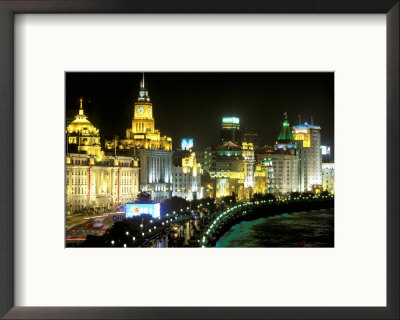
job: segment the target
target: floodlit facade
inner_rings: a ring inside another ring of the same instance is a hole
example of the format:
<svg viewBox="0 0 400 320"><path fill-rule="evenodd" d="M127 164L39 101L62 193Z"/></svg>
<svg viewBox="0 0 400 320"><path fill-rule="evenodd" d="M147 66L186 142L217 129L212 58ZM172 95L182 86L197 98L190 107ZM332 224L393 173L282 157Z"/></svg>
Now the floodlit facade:
<svg viewBox="0 0 400 320"><path fill-rule="evenodd" d="M202 173L201 166L196 160L196 155L193 151L189 156L182 158L181 166L172 166L172 175L173 187L172 196L176 196L189 200L199 199L203 198L203 189L201 185L201 177Z"/></svg>
<svg viewBox="0 0 400 320"><path fill-rule="evenodd" d="M322 163L322 187L323 191L327 191L331 193L332 194L334 194L335 182L335 177L334 173L335 169L334 163Z"/></svg>
<svg viewBox="0 0 400 320"><path fill-rule="evenodd" d="M266 194L270 193L270 194L274 193L274 187L275 183L274 174L274 169L273 164L271 158L268 158L263 155L256 155L256 161L254 173L254 188L253 192L255 193Z"/></svg>
<svg viewBox="0 0 400 320"><path fill-rule="evenodd" d="M134 115L132 121L132 126L126 130L126 139L110 140L106 140L105 145L107 150L116 148L125 149L129 149L133 148L144 149L172 150L172 139L166 136L162 136L159 130L155 129L155 120L153 117L153 106L151 102L148 90L145 86L144 74L140 84L139 96L134 104Z"/></svg>
<svg viewBox="0 0 400 320"><path fill-rule="evenodd" d="M215 147L209 147L204 150L202 160L205 164L204 171L209 174L210 180L205 180L204 186L207 196L219 198L221 197L235 195L241 200L250 199L253 193L254 181L254 167L255 163L253 145L250 143L243 142L241 145L237 145L230 141L222 145Z"/></svg>
<svg viewBox="0 0 400 320"><path fill-rule="evenodd" d="M132 126L126 130L126 139L121 139L105 140L105 148L109 150L121 149L126 150L133 149L135 154L140 160L140 189L151 192L153 201L161 201L172 196L172 139L166 136L162 136L159 130L155 129L155 120L153 117L153 106L151 102L148 90L145 85L144 74L140 84L139 95L134 105L134 115L132 121Z"/></svg>
<svg viewBox="0 0 400 320"><path fill-rule="evenodd" d="M78 153L84 153L88 155L93 156L97 161L101 161L104 153L101 149L100 137L99 130L89 121L87 117L84 113L83 106L83 101L84 100L80 99L80 107L78 113L73 121L69 123L66 129L66 137L67 153L71 152Z"/></svg>
<svg viewBox="0 0 400 320"><path fill-rule="evenodd" d="M136 151L140 161L140 190L151 192L153 200L159 202L171 197L172 191L172 151L167 150L147 149L140 149Z"/></svg>
<svg viewBox="0 0 400 320"><path fill-rule="evenodd" d="M322 183L322 164L321 141L321 128L312 124L306 123L293 127L293 136L296 141L299 150L300 164L300 191L312 191L316 186L320 186Z"/></svg>
<svg viewBox="0 0 400 320"><path fill-rule="evenodd" d="M88 210L92 210L102 212L106 210L116 209L118 206L134 200L138 194L139 186L139 174L138 161L131 157L111 157L105 156L100 145L100 135L99 130L92 125L84 113L81 98L79 112L75 119L66 127L67 146L66 163L66 213L71 214Z"/></svg>
<svg viewBox="0 0 400 320"><path fill-rule="evenodd" d="M93 157L86 154L67 154L66 161L66 211L68 215L90 209L100 212L108 210L118 209L120 205L123 205L136 199L139 188L139 173L138 162L129 157L104 157L101 162L96 162Z"/></svg>
<svg viewBox="0 0 400 320"><path fill-rule="evenodd" d="M268 157L271 161L274 171L274 192L277 194L283 194L293 192L298 192L300 187L299 164L300 166L297 146L293 137L287 117L286 113L283 115L285 116L281 131L276 142L274 150L270 153L268 153Z"/></svg>

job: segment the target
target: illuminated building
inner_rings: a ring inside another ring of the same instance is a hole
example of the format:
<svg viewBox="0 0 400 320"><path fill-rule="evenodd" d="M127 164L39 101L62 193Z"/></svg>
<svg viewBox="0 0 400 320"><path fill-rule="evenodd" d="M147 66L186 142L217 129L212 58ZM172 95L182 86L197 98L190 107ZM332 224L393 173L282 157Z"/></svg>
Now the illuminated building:
<svg viewBox="0 0 400 320"><path fill-rule="evenodd" d="M144 149L172 150L172 140L170 137L162 136L161 135L159 130L155 129L155 121L153 117L153 106L150 100L149 92L145 86L144 74L140 84L139 96L134 104L134 115L132 121L132 127L126 130L126 138L118 141L118 147L122 149L129 149L133 148ZM105 145L107 149L113 149L116 142L115 140L107 140Z"/></svg>
<svg viewBox="0 0 400 320"><path fill-rule="evenodd" d="M81 212L86 209L93 209L101 212L105 210L116 209L123 203L134 201L138 193L139 185L139 170L137 161L130 157L110 157L104 156L101 162L97 162L94 157L87 154L79 154L71 153L66 155L66 210L67 214Z"/></svg>
<svg viewBox="0 0 400 320"><path fill-rule="evenodd" d="M322 187L323 191L327 191L333 194L334 192L335 181L334 168L334 163L322 163Z"/></svg>
<svg viewBox="0 0 400 320"><path fill-rule="evenodd" d="M284 116L285 116L281 131L279 135L275 145L275 149L287 150L290 149L296 149L297 147L296 143L291 130L290 125L287 118L287 114L285 111Z"/></svg>
<svg viewBox="0 0 400 320"><path fill-rule="evenodd" d="M138 193L139 183L139 174L138 161L131 157L113 157L105 156L100 145L100 131L93 126L84 113L81 98L79 112L73 121L69 123L66 129L67 144L66 165L66 213L70 214L86 210L101 211L119 208L119 204L124 204L135 199Z"/></svg>
<svg viewBox="0 0 400 320"><path fill-rule="evenodd" d="M289 152L283 152L280 150L268 155L272 162L274 169L275 183L274 188L274 192L278 194L282 194L299 191L299 157L295 153Z"/></svg>
<svg viewBox="0 0 400 320"><path fill-rule="evenodd" d="M140 189L142 190L151 192L153 200L160 202L171 197L172 191L172 151L167 150L147 149L139 149L137 153L140 160Z"/></svg>
<svg viewBox="0 0 400 320"><path fill-rule="evenodd" d="M223 145L216 147L209 147L204 150L205 171L210 175L210 180L205 180L203 184L205 190L206 196L209 196L218 198L235 194L240 200L249 199L253 193L254 181L254 163L255 165L253 145L250 143L244 142L239 146L230 141Z"/></svg>
<svg viewBox="0 0 400 320"><path fill-rule="evenodd" d="M87 119L82 106L84 100L80 99L80 107L78 115L76 115L74 120L68 124L66 131L67 143L67 153L84 153L91 156L95 157L96 161L101 161L104 154L101 149L100 138L99 130L93 126L91 122Z"/></svg>
<svg viewBox="0 0 400 320"><path fill-rule="evenodd" d="M300 184L299 173L299 159L297 146L291 131L286 112L285 111L285 116L281 131L276 142L274 151L268 154L268 158L271 160L274 171L275 184L274 187L274 192L278 194L282 194L299 191Z"/></svg>
<svg viewBox="0 0 400 320"><path fill-rule="evenodd" d="M172 166L172 179L173 183L172 196L175 196L183 198L187 200L201 199L203 196L203 189L201 185L201 175L202 173L201 166L196 160L196 156L194 152L186 157L182 158L181 166Z"/></svg>
<svg viewBox="0 0 400 320"><path fill-rule="evenodd" d="M263 156L265 155L256 155L256 161L254 173L254 190L253 188L254 193L262 193L260 194L274 193L274 186L275 182L274 177L274 169L272 160Z"/></svg>
<svg viewBox="0 0 400 320"><path fill-rule="evenodd" d="M327 163L330 162L331 162L331 147L329 146L321 146L322 161Z"/></svg>
<svg viewBox="0 0 400 320"><path fill-rule="evenodd" d="M300 191L313 191L313 185L317 186L322 184L322 179L321 175L322 167L322 158L320 145L321 137L321 128L312 124L314 123L309 124L307 122L293 127L293 135L298 145L300 160Z"/></svg>
<svg viewBox="0 0 400 320"><path fill-rule="evenodd" d="M222 145L230 141L234 143L235 144L240 145L242 141L242 138L240 128L240 119L236 117L223 117L222 120L220 133L221 143Z"/></svg>
<svg viewBox="0 0 400 320"><path fill-rule="evenodd" d="M126 139L105 140L105 148L109 150L116 149L124 149L126 150L133 149L135 155L139 157L140 161L140 190L151 191L153 200L157 201L161 201L171 196L172 188L172 138L165 136L161 136L160 131L155 128L155 121L153 117L153 106L150 99L149 92L145 87L144 74L140 84L139 95L134 105L134 115L132 121L132 127L126 130Z"/></svg>
<svg viewBox="0 0 400 320"><path fill-rule="evenodd" d="M185 138L181 139L181 150L187 150L191 151L192 150L194 145L193 138Z"/></svg>

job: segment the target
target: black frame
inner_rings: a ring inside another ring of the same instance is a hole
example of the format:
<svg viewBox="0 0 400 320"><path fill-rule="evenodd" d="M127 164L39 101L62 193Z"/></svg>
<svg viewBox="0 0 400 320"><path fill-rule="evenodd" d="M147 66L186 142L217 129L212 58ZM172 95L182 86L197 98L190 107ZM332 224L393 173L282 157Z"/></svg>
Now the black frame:
<svg viewBox="0 0 400 320"><path fill-rule="evenodd" d="M0 0L0 148L1 152L0 161L1 174L0 187L0 314L6 319L317 319L399 319L399 59L399 0L235 0L86 0L34 0ZM13 97L14 67L14 15L20 13L212 13L363 13L386 13L387 23L387 307L115 307L14 307L14 198L14 120Z"/></svg>

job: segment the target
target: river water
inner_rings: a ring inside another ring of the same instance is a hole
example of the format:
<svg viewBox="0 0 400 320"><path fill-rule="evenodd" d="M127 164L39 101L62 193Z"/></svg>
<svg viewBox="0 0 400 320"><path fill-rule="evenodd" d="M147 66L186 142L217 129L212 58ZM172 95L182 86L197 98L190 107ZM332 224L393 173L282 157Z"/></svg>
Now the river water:
<svg viewBox="0 0 400 320"><path fill-rule="evenodd" d="M286 213L270 217L261 218L251 221L244 221L234 226L219 238L215 247L303 247L334 247L334 209L322 209L318 210Z"/></svg>

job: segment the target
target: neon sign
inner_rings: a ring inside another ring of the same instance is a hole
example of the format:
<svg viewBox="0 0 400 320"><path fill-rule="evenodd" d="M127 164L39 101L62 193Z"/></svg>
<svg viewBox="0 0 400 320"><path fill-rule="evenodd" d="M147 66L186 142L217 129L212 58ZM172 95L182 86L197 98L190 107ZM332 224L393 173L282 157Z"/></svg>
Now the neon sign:
<svg viewBox="0 0 400 320"><path fill-rule="evenodd" d="M148 214L155 218L159 217L160 215L160 203L150 203L146 204L132 203L127 203L126 206L126 218L130 218L134 216L139 216L143 214Z"/></svg>
<svg viewBox="0 0 400 320"><path fill-rule="evenodd" d="M222 119L222 123L233 124L239 124L240 121L239 118L233 117L223 117Z"/></svg>

